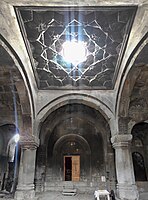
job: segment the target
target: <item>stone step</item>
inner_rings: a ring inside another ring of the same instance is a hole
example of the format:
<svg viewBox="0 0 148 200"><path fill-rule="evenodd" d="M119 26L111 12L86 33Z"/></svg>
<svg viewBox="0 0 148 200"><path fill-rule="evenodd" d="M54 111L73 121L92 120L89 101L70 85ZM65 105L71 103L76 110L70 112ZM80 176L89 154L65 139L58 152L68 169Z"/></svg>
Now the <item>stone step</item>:
<svg viewBox="0 0 148 200"><path fill-rule="evenodd" d="M148 200L148 192L144 192L139 194L139 199L142 200Z"/></svg>
<svg viewBox="0 0 148 200"><path fill-rule="evenodd" d="M76 195L76 189L72 189L66 188L65 190L64 188L62 194L66 196L72 196Z"/></svg>

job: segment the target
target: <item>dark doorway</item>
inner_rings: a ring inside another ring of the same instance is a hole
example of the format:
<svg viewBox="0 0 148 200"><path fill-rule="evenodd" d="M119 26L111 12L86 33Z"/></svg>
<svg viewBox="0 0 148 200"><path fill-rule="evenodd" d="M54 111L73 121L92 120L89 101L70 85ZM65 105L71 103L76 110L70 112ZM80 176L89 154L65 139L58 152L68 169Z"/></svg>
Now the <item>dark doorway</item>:
<svg viewBox="0 0 148 200"><path fill-rule="evenodd" d="M138 181L147 181L145 166L143 157L140 153L136 152L135 151L132 155L133 159L133 163L135 176L135 180Z"/></svg>
<svg viewBox="0 0 148 200"><path fill-rule="evenodd" d="M65 157L65 181L71 181L72 179L72 157Z"/></svg>

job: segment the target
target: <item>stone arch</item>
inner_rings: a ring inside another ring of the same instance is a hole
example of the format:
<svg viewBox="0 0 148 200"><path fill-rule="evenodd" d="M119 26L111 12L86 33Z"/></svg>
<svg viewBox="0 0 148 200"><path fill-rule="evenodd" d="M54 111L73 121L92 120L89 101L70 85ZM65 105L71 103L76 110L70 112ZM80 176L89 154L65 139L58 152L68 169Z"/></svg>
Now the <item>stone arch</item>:
<svg viewBox="0 0 148 200"><path fill-rule="evenodd" d="M0 56L1 60L0 67L2 73L0 73L1 87L3 88L3 92L0 92L1 113L0 118L0 124L12 124L18 128L21 137L20 138L19 144L29 143L29 145L34 142L34 138L32 138L33 131L32 127L34 116L34 112L33 97L31 88L29 80L24 67L19 57L15 51L2 35L0 35ZM18 182L17 183L18 177L18 173L19 157L16 163L12 162L8 162L8 172L6 176L7 180L7 184L3 184L2 189L6 189L10 192L15 193ZM11 179L15 174L15 181ZM20 155L22 153L19 151Z"/></svg>
<svg viewBox="0 0 148 200"><path fill-rule="evenodd" d="M129 57L121 77L118 88L115 108L116 128L116 140L113 141L113 146L115 147L115 153L119 152L117 146L114 146L115 144L119 144L119 141L124 143L124 142L131 146L132 135L131 132L134 125L139 122L146 121L148 116L145 112L143 116L139 113L142 113L142 110L147 110L145 105L145 109L142 109L142 106L146 104L147 100L141 101L142 94L143 98L147 92L146 88L148 87L147 84L147 65L146 50L147 52L148 32L142 39ZM130 197L136 199L138 195L138 191L137 190L138 186L135 182L133 167L133 163L131 153L131 149L128 147L129 151L128 153L129 159L125 156L122 160L122 164L124 167L124 162L129 162L129 169L132 169L130 173L126 178L125 185L130 180L132 184L137 186L133 189L133 193ZM121 178L123 173L124 175L123 177L126 177L126 173L127 169L123 169L123 172L119 166L118 168L118 163L121 162L120 157L118 158L116 155L116 167L117 181L120 189L120 182L125 182L119 178ZM119 197L123 191L119 189ZM123 153L125 151L122 149ZM146 86L145 88L142 86ZM126 191L125 196L126 198ZM133 108L134 105L134 110ZM127 146L125 149L126 150Z"/></svg>
<svg viewBox="0 0 148 200"><path fill-rule="evenodd" d="M53 160L54 172L55 174L60 171L59 170L60 166L62 166L63 159L62 155L61 157L57 156L62 154L60 154L63 150L65 155L71 153L71 155L78 155L78 154L82 157L81 159L81 163L80 165L83 169L85 164L87 167L87 169L83 170L87 174L88 174L89 179L91 176L91 151L90 147L88 143L82 136L73 134L69 134L64 136L63 136L57 140L57 141L54 146L53 151ZM65 149L66 145L68 142L77 144L77 146L79 149L79 151L75 151L71 150L69 153L69 149L64 151L64 149ZM59 175L62 177L62 174ZM63 172L63 169L62 170Z"/></svg>
<svg viewBox="0 0 148 200"><path fill-rule="evenodd" d="M60 106L48 115L49 116L42 122L42 126L40 134L40 147L38 148L37 159L37 168L36 172L37 186L39 183L39 177L47 182L45 184L47 189L49 189L51 182L59 181L63 180L62 176L59 174L63 174L63 168L62 164L57 163L58 159L62 163L64 154L67 153L63 147L67 145L68 147L70 141L75 142L81 150L79 153L84 153L81 157L82 162L81 171L82 170L80 179L82 182L83 178L89 182L93 180L94 184L98 184L99 180L101 183L101 174L106 174L106 168L104 167L108 160L107 155L107 146L111 145L109 140L110 136L110 128L108 122L100 112L94 108L92 108L92 102L89 102L89 106L84 103L78 99L76 101L77 95L76 95L74 100L69 98L66 103L57 105ZM87 153L88 145L83 141L88 141L91 151L88 151L90 153ZM58 149L58 153L56 155L56 149ZM94 152L93 153L92 157L90 152ZM90 163L90 156L92 161ZM90 171L90 164L92 168ZM59 170L55 171L55 169L61 169ZM72 153L76 153L74 150ZM85 156L89 158L87 160ZM81 98L84 97L80 95ZM76 125L78 121L78 126ZM59 165L57 166L53 167L55 165ZM59 148L55 148L59 146ZM100 173L99 175L98 170ZM94 177L97 176L97 178Z"/></svg>
<svg viewBox="0 0 148 200"><path fill-rule="evenodd" d="M72 93L70 94L64 95L57 98L48 104L43 108L40 110L37 116L36 121L40 122L37 125L37 135L39 138L39 132L40 134L41 127L46 118L53 112L59 108L65 105L76 103L80 104L85 105L96 110L100 112L110 126L111 131L111 135L115 133L115 128L114 117L113 113L108 106L106 106L103 102L96 98L90 95L80 94L76 93ZM112 127L111 125L112 123Z"/></svg>
<svg viewBox="0 0 148 200"><path fill-rule="evenodd" d="M145 53L147 48L148 48L147 41L148 43L148 34L147 32L138 44L130 56L127 62L124 70L123 75L120 82L119 87L117 94L117 98L115 110L116 120L118 120L118 126L120 126L120 124L126 124L126 129L127 133L130 133L133 126L135 124L140 121L142 121L140 118L139 121L134 119L129 120L129 112L131 100L131 96L135 88L136 82L137 84L141 77L144 70L145 71L146 71L147 65L146 57ZM142 56L143 56L145 60L142 61ZM129 129L128 124L129 122L130 127ZM123 132L120 130L118 130L118 132ZM140 80L139 83L140 85ZM119 127L117 128L120 129Z"/></svg>
<svg viewBox="0 0 148 200"><path fill-rule="evenodd" d="M0 47L2 50L7 56L11 61L11 65L12 71L9 69L8 73L10 73L10 77L8 78L12 79L12 84L14 88L15 91L12 96L19 101L17 105L16 103L16 106L21 105L20 108L21 109L19 113L21 115L20 120L22 120L22 122L21 123L14 119L4 119L4 122L1 123L16 123L16 125L17 127L19 123L20 134L32 134L32 120L34 115L34 111L33 96L31 90L31 89L28 78L23 65L20 59L15 51L11 46L0 33ZM6 63L6 69L9 64L10 63ZM18 113L19 112L15 113L18 114ZM27 126L27 131L26 129Z"/></svg>
<svg viewBox="0 0 148 200"><path fill-rule="evenodd" d="M60 149L60 145L62 145L66 142L64 141L68 141L69 139L69 138L74 141L77 141L77 139L79 144L80 142L81 146L83 143L83 147L86 153L87 154L91 154L91 150L89 145L87 141L82 137L79 135L70 134L63 136L55 143L53 151L53 155L55 155L58 150L59 147Z"/></svg>
<svg viewBox="0 0 148 200"><path fill-rule="evenodd" d="M56 120L52 121L51 125L50 123L50 128L49 130L45 129L45 131L42 131L42 129L41 129L42 135L40 132L40 144L43 145L41 144L46 144L46 143L49 139L49 134L53 131L54 127L59 126L60 121L65 120L74 116L74 114L72 113L69 114L65 116L64 114L63 116L57 115ZM100 124L95 124L95 123L91 117L89 116L89 112L87 115L83 116L83 119L87 121L89 121L90 124L92 124L92 127L97 127L95 128L101 131L99 132L105 132L105 131L104 127L100 126L98 125ZM109 129L109 125L107 121L106 123ZM65 104L67 105L63 105L66 106L71 105L69 104ZM76 103L77 105L81 105L82 104L78 104L80 103ZM51 116L54 112L56 112L55 110L52 114L51 112ZM93 108L89 107L87 107L91 109ZM43 125L42 123L42 127L43 129ZM105 142L107 141L103 141L103 143ZM84 105L85 106L83 103L82 105ZM62 109L62 106L61 107ZM101 114L100 115L101 117Z"/></svg>

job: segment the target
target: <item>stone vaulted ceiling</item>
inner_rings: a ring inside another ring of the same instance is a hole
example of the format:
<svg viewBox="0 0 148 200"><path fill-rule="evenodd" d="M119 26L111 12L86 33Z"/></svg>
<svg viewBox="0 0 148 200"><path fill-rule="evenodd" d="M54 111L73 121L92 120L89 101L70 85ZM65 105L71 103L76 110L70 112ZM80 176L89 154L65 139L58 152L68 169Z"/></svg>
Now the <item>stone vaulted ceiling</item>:
<svg viewBox="0 0 148 200"><path fill-rule="evenodd" d="M124 7L71 7L64 8L62 7L38 7L16 7L17 17L32 65L38 88L43 90L48 89L53 89L57 88L64 89L78 88L87 89L113 89L116 80L127 42L137 7ZM65 61L62 54L62 44L66 41L81 41L85 43L85 48L86 58L83 62L73 63Z"/></svg>
<svg viewBox="0 0 148 200"><path fill-rule="evenodd" d="M48 109L57 104L62 105L66 102L70 103L74 101L79 103L83 102L97 109L110 118L115 115L118 116L118 109L123 117L126 112L131 118L134 114L138 104L139 111L145 105L145 113L147 110L147 78L148 74L147 65L148 61L147 56L147 13L148 9L147 1L143 0L123 0L123 2L117 0L109 1L79 1L50 1L45 0L41 1L23 0L3 0L0 9L0 42L1 46L0 51L0 107L2 111L1 120L3 124L8 115L12 123L14 120L13 112L14 114L13 95L16 99L17 109L20 114L31 116L38 116L39 120L48 114ZM65 61L64 54L63 45L67 41L81 41L84 45L86 59L74 63ZM141 117L141 121L147 119L147 114ZM136 119L139 119L139 112L138 113Z"/></svg>

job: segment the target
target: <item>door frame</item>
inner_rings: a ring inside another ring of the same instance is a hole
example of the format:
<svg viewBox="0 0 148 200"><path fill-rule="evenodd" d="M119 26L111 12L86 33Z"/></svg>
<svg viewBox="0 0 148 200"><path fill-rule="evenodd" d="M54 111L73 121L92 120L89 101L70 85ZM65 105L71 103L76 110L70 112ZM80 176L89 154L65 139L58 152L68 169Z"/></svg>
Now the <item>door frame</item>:
<svg viewBox="0 0 148 200"><path fill-rule="evenodd" d="M64 182L65 180L65 174L66 176L65 171L65 158L69 157L73 159L71 159L72 163L72 170L71 168L72 172L71 171L72 174L71 181L80 181L80 155L64 155ZM75 159L76 158L78 159ZM78 176L75 176L76 175Z"/></svg>

